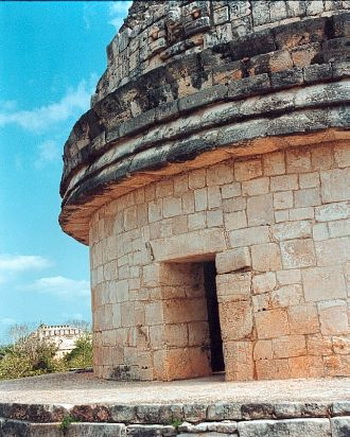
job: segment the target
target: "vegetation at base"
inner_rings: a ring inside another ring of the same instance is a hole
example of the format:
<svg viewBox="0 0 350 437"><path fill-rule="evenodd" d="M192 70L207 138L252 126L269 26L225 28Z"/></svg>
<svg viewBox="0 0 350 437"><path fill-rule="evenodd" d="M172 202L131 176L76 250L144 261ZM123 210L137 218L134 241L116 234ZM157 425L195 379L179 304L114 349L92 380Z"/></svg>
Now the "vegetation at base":
<svg viewBox="0 0 350 437"><path fill-rule="evenodd" d="M69 428L72 423L79 422L79 419L78 419L71 415L68 415L63 418L59 426L59 430L60 429L64 431L65 431Z"/></svg>
<svg viewBox="0 0 350 437"><path fill-rule="evenodd" d="M92 341L90 332L86 331L76 340L74 349L62 358L57 358L58 347L53 343L45 339L41 339L34 335L27 325L16 325L11 328L10 336L12 340L10 344L5 346L0 346L0 379L12 379L58 372L63 372L75 368L85 369L92 367Z"/></svg>
<svg viewBox="0 0 350 437"><path fill-rule="evenodd" d="M92 366L93 353L92 349L92 345L91 334L87 332L85 332L77 339L75 343L75 347L70 353L66 354L63 360L68 368L87 368Z"/></svg>

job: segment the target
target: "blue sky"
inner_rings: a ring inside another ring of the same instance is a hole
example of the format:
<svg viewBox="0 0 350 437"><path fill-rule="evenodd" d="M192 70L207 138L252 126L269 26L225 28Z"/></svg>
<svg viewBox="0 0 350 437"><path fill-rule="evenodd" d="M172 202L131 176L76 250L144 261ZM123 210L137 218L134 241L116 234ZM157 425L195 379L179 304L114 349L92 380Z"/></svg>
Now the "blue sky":
<svg viewBox="0 0 350 437"><path fill-rule="evenodd" d="M88 249L63 233L57 222L61 201L58 192L62 166L61 156L64 144L74 123L89 107L90 98L98 79L106 68L106 47L112 39L127 13L130 2L124 1L106 2L102 1L74 2L31 1L27 2L0 2L0 237L0 343L5 341L9 327L14 324L60 324L72 319L90 320L90 302Z"/></svg>

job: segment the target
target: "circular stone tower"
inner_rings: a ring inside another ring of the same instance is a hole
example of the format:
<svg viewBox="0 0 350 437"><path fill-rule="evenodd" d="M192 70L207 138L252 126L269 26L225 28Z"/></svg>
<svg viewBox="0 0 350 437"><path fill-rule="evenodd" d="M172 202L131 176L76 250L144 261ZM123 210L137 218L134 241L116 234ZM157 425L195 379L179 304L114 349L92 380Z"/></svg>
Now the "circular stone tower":
<svg viewBox="0 0 350 437"><path fill-rule="evenodd" d="M202 376L225 370L226 380L241 380L350 375L350 329L349 320L350 288L350 79L350 2L346 0L238 0L204 1L179 0L175 1L135 1L120 31L108 47L108 66L98 85L89 111L76 123L64 149L64 171L61 186L63 200L60 221L63 231L90 247L94 341L94 367L96 375L103 378L150 380L169 380Z"/></svg>

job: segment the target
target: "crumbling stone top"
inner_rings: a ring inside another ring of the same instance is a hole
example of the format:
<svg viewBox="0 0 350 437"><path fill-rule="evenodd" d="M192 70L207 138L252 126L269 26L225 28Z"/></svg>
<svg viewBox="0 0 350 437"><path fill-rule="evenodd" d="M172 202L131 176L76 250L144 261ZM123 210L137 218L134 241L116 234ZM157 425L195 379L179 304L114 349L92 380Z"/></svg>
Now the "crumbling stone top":
<svg viewBox="0 0 350 437"><path fill-rule="evenodd" d="M311 144L341 139L339 132L349 129L349 92L350 58L348 42L349 35L350 5L349 1L287 1L261 0L184 1L135 1L124 24L108 48L108 67L97 86L91 109L77 121L64 148L64 168L60 191L63 199L60 221L64 231L88 245L88 224L93 213L109 201L167 175L188 171L201 154L220 154L222 160L230 156L267 153L266 138L275 138L275 148ZM305 136L302 144L291 137Z"/></svg>

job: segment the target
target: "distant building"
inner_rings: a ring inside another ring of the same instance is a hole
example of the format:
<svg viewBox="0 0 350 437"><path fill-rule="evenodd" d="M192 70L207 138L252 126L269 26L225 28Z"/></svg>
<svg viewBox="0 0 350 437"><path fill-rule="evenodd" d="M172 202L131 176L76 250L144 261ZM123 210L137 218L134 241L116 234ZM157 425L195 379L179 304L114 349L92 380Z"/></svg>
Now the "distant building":
<svg viewBox="0 0 350 437"><path fill-rule="evenodd" d="M39 340L47 340L57 346L58 350L56 354L56 358L63 358L67 354L71 352L75 347L75 343L84 332L82 329L70 326L71 325L40 325L37 329L33 334L33 335L37 336Z"/></svg>

